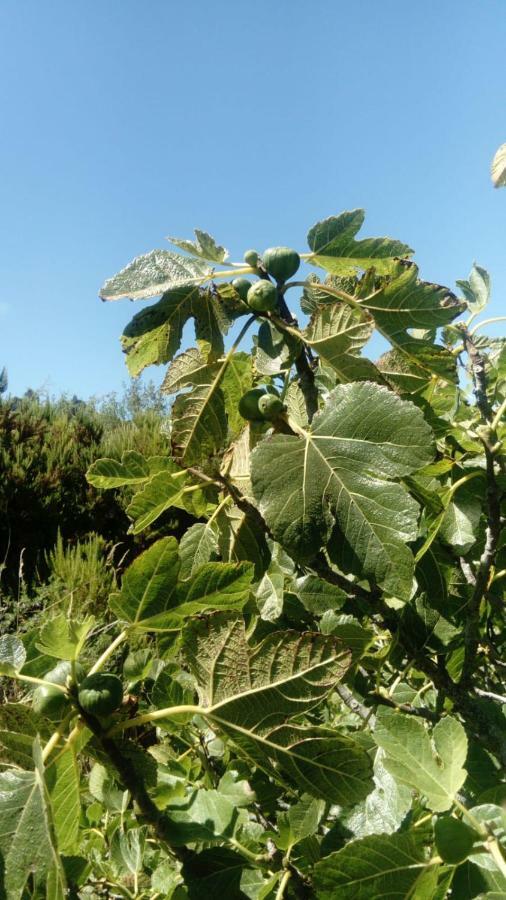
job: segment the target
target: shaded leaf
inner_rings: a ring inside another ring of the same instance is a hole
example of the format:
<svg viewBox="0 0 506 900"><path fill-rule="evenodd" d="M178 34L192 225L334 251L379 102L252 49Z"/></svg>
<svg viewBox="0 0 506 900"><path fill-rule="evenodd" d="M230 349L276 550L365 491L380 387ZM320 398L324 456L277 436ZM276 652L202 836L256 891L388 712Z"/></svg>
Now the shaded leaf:
<svg viewBox="0 0 506 900"><path fill-rule="evenodd" d="M298 802L293 803L287 812L278 815L278 828L280 835L276 842L278 847L286 851L292 848L295 844L316 833L325 811L325 804L323 800L316 799L309 795L303 795Z"/></svg>
<svg viewBox="0 0 506 900"><path fill-rule="evenodd" d="M223 341L222 334L229 328L230 321L219 300L211 290L201 290L193 284L173 288L164 293L161 300L137 313L123 332L122 346L127 358L127 364L131 375L138 375L147 365L169 363L179 349L185 324L192 317L195 321L196 340L208 342L214 353L218 355L223 352Z"/></svg>
<svg viewBox="0 0 506 900"><path fill-rule="evenodd" d="M181 563L180 578L187 579L197 572L200 567L217 556L218 550L218 543L217 528L213 520L205 523L197 523L189 528L182 537L179 546L179 554Z"/></svg>
<svg viewBox="0 0 506 900"><path fill-rule="evenodd" d="M293 592L298 596L305 609L314 615L321 616L327 611L339 609L346 601L347 597L346 593L338 587L314 575L307 575L298 578L293 582L292 587Z"/></svg>
<svg viewBox="0 0 506 900"><path fill-rule="evenodd" d="M80 788L80 775L74 748L70 748L67 752L59 757L46 772L46 781L53 812L53 821L59 853L72 853L78 849L79 820L81 811Z"/></svg>
<svg viewBox="0 0 506 900"><path fill-rule="evenodd" d="M119 619L133 625L148 627L150 619L164 611L171 602L175 594L180 565L178 553L178 544L174 537L166 537L158 541L137 557L123 575L120 592L111 593L109 604L111 609Z"/></svg>
<svg viewBox="0 0 506 900"><path fill-rule="evenodd" d="M285 371L292 364L295 353L300 345L297 340L284 333L280 332L272 322L263 321L258 331L254 359L255 370L261 375L272 376Z"/></svg>
<svg viewBox="0 0 506 900"><path fill-rule="evenodd" d="M349 843L341 850L331 854L316 864L314 871L314 881L317 897L326 900L369 900L408 900L408 898L421 897L416 891L416 885L423 876L427 866L427 859L420 836L410 833L389 835L372 835Z"/></svg>
<svg viewBox="0 0 506 900"><path fill-rule="evenodd" d="M215 847L193 855L183 863L182 873L188 894L189 900L200 900L205 897L209 900L224 900L224 898L234 898L234 900L247 900L247 895L240 889L241 877L244 871L248 868L248 864L242 855L223 847Z"/></svg>
<svg viewBox="0 0 506 900"><path fill-rule="evenodd" d="M304 333L305 340L311 347L337 374L341 382L364 380L385 382L380 373L371 361L357 355L373 333L373 319L367 314L338 301L331 305L319 306L313 314L309 324Z"/></svg>
<svg viewBox="0 0 506 900"><path fill-rule="evenodd" d="M299 716L320 703L345 672L350 662L350 654L337 639L321 635L288 631L271 633L254 649L247 645L243 621L231 616L216 614L189 623L183 633L183 655L197 682L203 713L210 722L231 739L240 753L277 779L290 778L311 795L331 799L344 805L356 802L367 794L371 787L371 765L367 754L349 738L339 736L327 729L297 727L285 724L294 716Z"/></svg>
<svg viewBox="0 0 506 900"><path fill-rule="evenodd" d="M474 842L480 839L478 835L462 821L450 816L442 816L437 818L434 827L435 842L439 854L444 861L453 865L460 864L470 855Z"/></svg>
<svg viewBox="0 0 506 900"><path fill-rule="evenodd" d="M271 554L266 541L265 533L256 522L237 507L233 506L226 509L218 518L220 528L219 541L221 555L224 560L237 561L247 560L253 562L255 567L255 580L260 578L269 566Z"/></svg>
<svg viewBox="0 0 506 900"><path fill-rule="evenodd" d="M26 770L33 768L33 742L38 734L46 741L54 729L48 722L34 712L31 707L23 703L5 703L0 706L0 764L5 765L13 765Z"/></svg>
<svg viewBox="0 0 506 900"><path fill-rule="evenodd" d="M145 529L155 521L168 509L172 507L185 508L184 504L186 473L178 468L174 471L162 471L152 476L139 491L135 493L126 510L129 517L132 521L131 532L137 534Z"/></svg>
<svg viewBox="0 0 506 900"><path fill-rule="evenodd" d="M246 824L248 820L248 816L246 812L237 807L235 803L217 790L198 789L193 791L190 796L175 802L167 810L164 818L171 843L175 845L204 841L209 843L233 838L235 833L240 826Z"/></svg>

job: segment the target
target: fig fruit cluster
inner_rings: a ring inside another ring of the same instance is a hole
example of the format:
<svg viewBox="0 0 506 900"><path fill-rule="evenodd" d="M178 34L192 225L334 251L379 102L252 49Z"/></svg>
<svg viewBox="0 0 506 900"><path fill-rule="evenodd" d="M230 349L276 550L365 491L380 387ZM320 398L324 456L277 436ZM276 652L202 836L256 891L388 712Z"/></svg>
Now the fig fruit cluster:
<svg viewBox="0 0 506 900"><path fill-rule="evenodd" d="M278 288L297 272L300 265L300 256L296 251L286 247L273 247L267 249L261 258L256 250L248 250L244 255L245 262L264 276L254 283L245 278L237 278L232 281L232 285L240 297L255 313L270 313L276 310L278 303ZM265 273L271 277L276 283L265 277Z"/></svg>
<svg viewBox="0 0 506 900"><path fill-rule="evenodd" d="M101 717L110 715L121 705L123 698L123 686L121 681L115 674L98 672L84 677L84 670L78 663L75 668L77 683L74 683L71 662L61 661L44 675L43 680L48 683L37 687L32 696L32 707L35 712L52 720L59 720L64 717L70 707L71 698L77 698L77 704L84 712ZM65 692L60 689L66 688Z"/></svg>

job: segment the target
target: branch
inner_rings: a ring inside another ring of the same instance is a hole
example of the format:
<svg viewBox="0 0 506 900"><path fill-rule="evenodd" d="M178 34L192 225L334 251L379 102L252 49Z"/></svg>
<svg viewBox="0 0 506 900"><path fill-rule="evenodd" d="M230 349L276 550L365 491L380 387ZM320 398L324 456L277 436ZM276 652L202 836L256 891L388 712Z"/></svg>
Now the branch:
<svg viewBox="0 0 506 900"><path fill-rule="evenodd" d="M398 703L390 697L378 692L373 692L367 695L378 705L384 705L406 714L416 716L424 719L432 723L437 723L441 717L437 713L423 707L413 707L408 704Z"/></svg>
<svg viewBox="0 0 506 900"><path fill-rule="evenodd" d="M315 382L315 378L313 369L308 357L306 348L304 344L295 360L295 365L299 379L299 384L304 397L309 422L311 422L318 409L318 392ZM283 291L278 288L278 302L281 319L291 326L298 324L292 316L284 298Z"/></svg>
<svg viewBox="0 0 506 900"><path fill-rule="evenodd" d="M332 569L325 559L323 553L321 553L307 566L323 579L339 587L349 595L365 602L368 606L366 612L369 615L374 615L375 611L373 606L369 606L379 597L379 593L373 590L368 590L337 572Z"/></svg>
<svg viewBox="0 0 506 900"><path fill-rule="evenodd" d="M485 547L481 556L476 574L473 592L468 606L464 637L465 654L461 679L462 684L469 686L473 672L479 647L480 606L488 587L491 570L494 563L501 532L500 490L496 479L493 446L496 442L494 432L491 426L493 419L493 413L487 396L486 383L485 361L476 346L470 333L464 332L463 337L465 347L469 355L476 404L480 412L484 424L489 426L490 435L482 438L485 453L487 488L486 492L487 508L487 521Z"/></svg>
<svg viewBox="0 0 506 900"><path fill-rule="evenodd" d="M105 733L99 721L79 707L80 715L86 725L95 736L102 749L118 773L121 782L130 793L144 819L153 829L157 837L163 844L170 854L181 860L188 858L193 853L185 848L178 847L174 848L171 844L163 813L159 810L147 792L143 779L133 769L129 760L122 753L116 741Z"/></svg>
<svg viewBox="0 0 506 900"><path fill-rule="evenodd" d="M343 702L349 709L372 727L374 727L375 715L374 717L372 708L367 706L356 699L351 690L346 685L342 684L336 684L335 691Z"/></svg>

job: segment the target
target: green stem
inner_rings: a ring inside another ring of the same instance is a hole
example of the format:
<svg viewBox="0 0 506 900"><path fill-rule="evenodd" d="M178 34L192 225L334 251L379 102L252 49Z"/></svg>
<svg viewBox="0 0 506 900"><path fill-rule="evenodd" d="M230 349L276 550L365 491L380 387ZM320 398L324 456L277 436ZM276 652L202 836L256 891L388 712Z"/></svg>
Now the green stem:
<svg viewBox="0 0 506 900"><path fill-rule="evenodd" d="M475 334L477 330L489 324L501 321L506 321L506 316L496 316L483 320L475 325L469 332L471 336Z"/></svg>
<svg viewBox="0 0 506 900"><path fill-rule="evenodd" d="M88 675L93 674L101 669L120 644L128 637L128 630L124 629L106 649L90 669Z"/></svg>
<svg viewBox="0 0 506 900"><path fill-rule="evenodd" d="M171 716L182 714L188 714L193 715L203 713L202 708L192 705L182 705L162 709L158 709L123 722L120 722L107 732L108 737L113 736L126 730Z"/></svg>
<svg viewBox="0 0 506 900"><path fill-rule="evenodd" d="M16 673L8 677L12 677L13 679L32 684L54 688L60 691L65 694L67 693L66 687L49 681L32 676L24 675L20 673Z"/></svg>
<svg viewBox="0 0 506 900"><path fill-rule="evenodd" d="M218 505L210 517L207 522L207 527L215 520L217 516L220 512L232 499L230 495L226 495L223 499ZM220 489L223 486L220 484Z"/></svg>
<svg viewBox="0 0 506 900"><path fill-rule="evenodd" d="M347 293L336 288L333 288L328 285L320 283L313 283L305 281L295 281L284 284L283 291L295 287L309 288L311 290L333 296L363 313L364 315L364 308L358 300ZM364 299L369 300L375 295L373 294Z"/></svg>
<svg viewBox="0 0 506 900"><path fill-rule="evenodd" d="M239 275L253 274L257 274L257 269L246 265L242 265L244 266L239 266L233 269L225 270L215 270L210 277L210 281L216 278L236 277Z"/></svg>
<svg viewBox="0 0 506 900"><path fill-rule="evenodd" d="M492 857L502 875L506 878L506 861L504 857L498 841L494 834L484 824L477 820L456 797L454 800L455 805L461 812L463 816L467 819L474 830L483 838L485 848Z"/></svg>
<svg viewBox="0 0 506 900"><path fill-rule="evenodd" d="M74 727L67 738L64 745L48 765L50 766L57 762L60 757L70 749L77 740L85 724L79 721ZM49 744L53 739L56 733L50 738ZM43 751L44 754L48 745L47 744Z"/></svg>
<svg viewBox="0 0 506 900"><path fill-rule="evenodd" d="M63 735L68 725L76 712L73 708L65 717L46 744L42 750L42 761L44 764L54 749L55 749Z"/></svg>
<svg viewBox="0 0 506 900"><path fill-rule="evenodd" d="M491 428L494 432L501 422L502 418L506 411L506 398L505 398L495 413L491 423Z"/></svg>
<svg viewBox="0 0 506 900"><path fill-rule="evenodd" d="M284 894L287 886L292 874L288 868L284 873L279 884L278 889L276 893L275 900L283 900Z"/></svg>
<svg viewBox="0 0 506 900"><path fill-rule="evenodd" d="M267 861L267 857L261 854L256 854L240 843L240 842L233 838L229 838L228 841L233 847L247 859L252 862L256 863L263 862Z"/></svg>
<svg viewBox="0 0 506 900"><path fill-rule="evenodd" d="M467 474L463 476L453 484L450 487L448 491L448 500L452 497L458 489L460 487L474 478L481 476L483 473L480 471L476 471Z"/></svg>

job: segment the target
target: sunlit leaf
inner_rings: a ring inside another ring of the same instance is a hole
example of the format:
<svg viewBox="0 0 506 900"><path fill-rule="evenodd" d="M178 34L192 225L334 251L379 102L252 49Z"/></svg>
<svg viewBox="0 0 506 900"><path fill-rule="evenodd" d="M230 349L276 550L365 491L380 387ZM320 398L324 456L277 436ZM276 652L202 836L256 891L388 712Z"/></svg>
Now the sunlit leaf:
<svg viewBox="0 0 506 900"><path fill-rule="evenodd" d="M324 409L315 416L311 429L299 436L275 435L261 442L253 452L251 460L253 489L263 515L274 536L297 559L310 561L328 541L334 524L338 525L342 540L351 547L365 577L371 577L381 586L400 597L408 597L411 589L414 560L406 543L416 538L417 505L401 486L389 480L415 470L432 459L431 432L418 409L379 386L367 382L337 387L332 393Z"/></svg>
<svg viewBox="0 0 506 900"><path fill-rule="evenodd" d="M385 751L384 766L398 780L413 787L423 795L429 808L435 812L444 812L450 808L457 793L463 784L467 774L464 766L467 754L467 738L463 727L455 718L445 717L435 726L432 733L432 742L427 730L420 720L388 709L382 709L378 712L374 734L375 741Z"/></svg>
<svg viewBox="0 0 506 900"><path fill-rule="evenodd" d="M43 887L51 885L51 892L42 894L58 900L66 896L66 881L58 850L55 846L51 806L48 792L45 784L39 746L35 745L35 767L32 771L10 770L0 773L0 854L5 895L8 900L21 897L30 874L35 873L37 883Z"/></svg>
<svg viewBox="0 0 506 900"><path fill-rule="evenodd" d="M14 673L22 668L26 659L26 650L21 640L17 637L13 635L8 634L0 637L0 675L8 675Z"/></svg>
<svg viewBox="0 0 506 900"><path fill-rule="evenodd" d="M179 285L197 281L205 281L212 271L205 263L175 253L167 250L155 250L137 257L116 275L106 281L100 291L100 297L104 300L115 300L127 297L133 299L143 299L153 297Z"/></svg>
<svg viewBox="0 0 506 900"><path fill-rule="evenodd" d="M193 256L218 263L222 263L228 258L228 253L226 249L218 244L212 236L206 232L199 229L194 229L195 237L195 241L176 238L171 236L167 238L171 243L186 251Z"/></svg>
<svg viewBox="0 0 506 900"><path fill-rule="evenodd" d="M311 252L308 262L325 268L329 272L341 275L355 274L358 269L367 269L373 266L378 273L389 273L395 264L395 258L411 256L413 252L411 248L401 242L387 238L371 238L355 241L355 236L362 226L365 218L364 210L356 209L321 221L311 228L308 234L308 242Z"/></svg>

